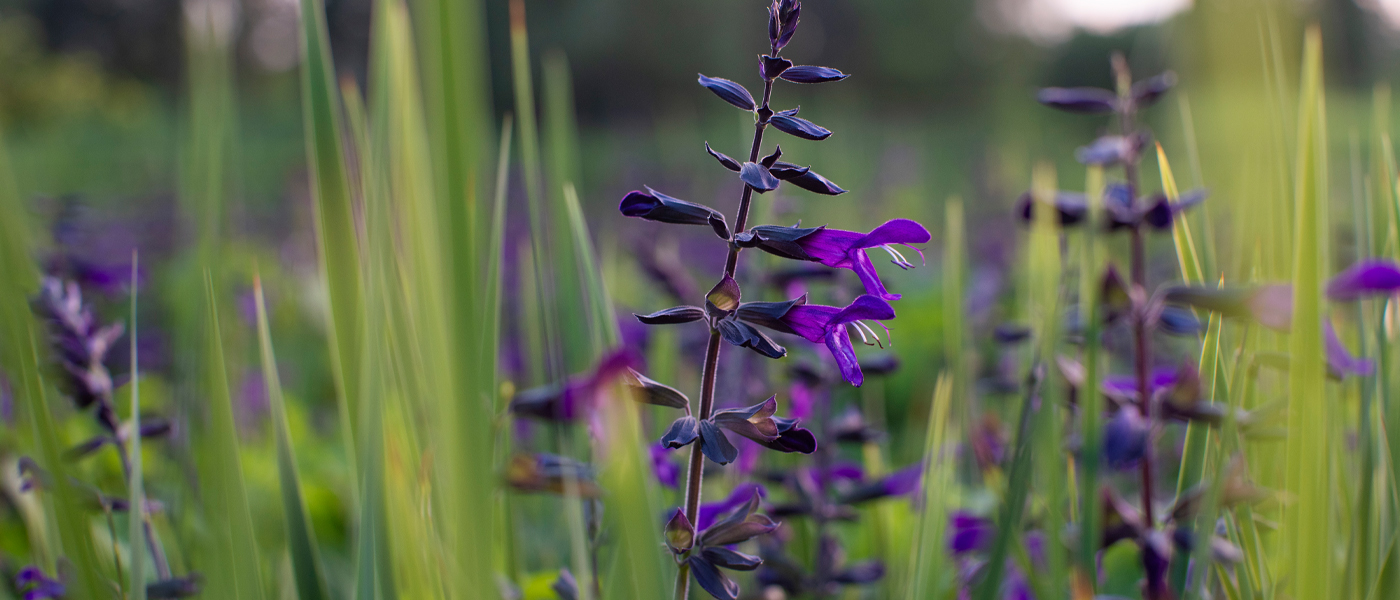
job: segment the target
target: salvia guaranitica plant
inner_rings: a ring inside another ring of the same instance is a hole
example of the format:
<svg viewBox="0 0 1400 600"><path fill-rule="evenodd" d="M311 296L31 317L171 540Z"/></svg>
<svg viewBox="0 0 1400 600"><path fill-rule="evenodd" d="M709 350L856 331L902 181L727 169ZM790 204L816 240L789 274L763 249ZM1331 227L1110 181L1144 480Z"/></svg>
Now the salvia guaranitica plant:
<svg viewBox="0 0 1400 600"><path fill-rule="evenodd" d="M135 461L142 460L130 450L132 437L159 438L169 436L173 428L169 420L142 415L139 427L120 419L113 396L116 385L108 364L111 352L126 330L121 323L103 324L98 321L91 306L85 302L78 283L47 276L34 303L35 312L49 322L54 357L59 364L63 389L79 410L89 412L102 432L68 450L67 459L76 460L92 456L109 447L118 455L125 481L131 481ZM94 487L75 482L77 488L90 490L96 507L104 513L127 512L139 521L144 532L145 550L133 548L132 552L148 552L158 581L146 585L147 598L175 598L193 596L199 592L199 575L174 576L152 521L152 513L162 509L158 502L146 500L145 506L132 507L126 496L111 496ZM50 575L32 567L21 571L16 586L25 591L25 599L64 597L63 572ZM26 487L41 485L47 476L29 461L20 461Z"/></svg>
<svg viewBox="0 0 1400 600"><path fill-rule="evenodd" d="M783 161L781 147L762 155L764 135L769 127L804 140L826 140L833 132L799 116L799 108L776 110L770 105L777 82L812 84L843 80L848 76L834 68L796 65L780 55L798 29L802 5L796 0L775 0L768 8L768 52L759 57L757 68L764 87L757 99L741 83L700 74L698 82L726 102L755 116L754 137L745 160L736 160L706 144L704 149L722 167L738 175L744 185L732 224L718 210L649 189L627 193L618 207L624 215L663 223L707 226L729 246L723 274L699 306L680 306L637 317L650 326L703 322L710 330L703 363L699 407L692 407L689 400L674 403L686 413L672 424L660 442L669 450L692 446L686 471L684 504L667 523L667 543L678 565L675 593L678 600L687 597L691 578L715 598L736 599L739 587L722 570L754 570L763 560L726 547L770 533L777 527L773 519L757 512L761 501L756 491L724 519L708 526L701 523L701 482L704 458L725 466L739 456L725 430L780 452L814 453L818 448L817 438L794 419L778 416L776 395L746 408L715 411L715 393L722 342L749 349L769 358L782 358L788 352L760 328L795 335L828 348L845 380L859 387L864 377L850 338L851 328L867 343L878 336L865 321L888 322L896 316L889 302L900 297L886 290L866 250L883 249L902 269L914 266L894 246L928 242L931 236L920 224L904 219L893 220L867 233L820 227L748 225L754 195L775 191L784 181L814 194L839 195L846 191L809 167ZM736 276L742 249L755 248L785 258L855 271L866 292L844 307L807 304L806 295L783 302L744 302ZM857 572L850 579L869 579Z"/></svg>

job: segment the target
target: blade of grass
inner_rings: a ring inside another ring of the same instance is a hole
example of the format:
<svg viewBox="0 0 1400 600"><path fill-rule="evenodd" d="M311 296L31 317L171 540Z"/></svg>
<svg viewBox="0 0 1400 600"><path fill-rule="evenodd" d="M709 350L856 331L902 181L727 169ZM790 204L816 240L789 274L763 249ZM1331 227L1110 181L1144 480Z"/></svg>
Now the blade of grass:
<svg viewBox="0 0 1400 600"><path fill-rule="evenodd" d="M144 536L145 522L137 516L145 514L145 498L143 476L142 435L130 435L129 448L131 460L130 476L127 483L129 495L128 512L128 543L130 550L130 587L132 600L145 600L147 596L145 577L146 541ZM130 353L130 412L131 432L141 432L140 376L138 357L138 287L139 257L137 251L133 249L131 275L131 325L129 329Z"/></svg>
<svg viewBox="0 0 1400 600"><path fill-rule="evenodd" d="M254 276L254 293L262 371L276 438L279 481L290 556L298 597L302 600L320 600L328 597L321 568L319 553L301 489L301 485L291 433L288 425L285 402L278 373L260 276Z"/></svg>
<svg viewBox="0 0 1400 600"><path fill-rule="evenodd" d="M924 506L917 519L915 544L910 555L911 580L906 597L910 600L919 600L944 597L951 578L944 543L947 515L947 501L952 481L953 467L942 455L947 442L948 422L952 398L952 378L946 371L938 378L926 426L923 456L924 466L922 495Z"/></svg>
<svg viewBox="0 0 1400 600"><path fill-rule="evenodd" d="M1099 285L1105 253L1098 231L1102 220L1104 176L1102 167L1089 167L1086 177L1086 197L1089 202L1089 222L1083 227L1079 286L1079 309L1085 323L1083 355L1085 375L1083 390L1099 390L1102 373L1102 349ZM1090 596L1097 587L1097 556L1099 548L1100 508L1099 482L1103 401L1101 394L1091 392L1081 395L1082 410L1080 430L1083 442L1079 465L1079 536L1075 586L1088 589Z"/></svg>
<svg viewBox="0 0 1400 600"><path fill-rule="evenodd" d="M600 482L605 490L609 505L603 515L607 530L613 532L611 571L604 581L603 598L614 599L648 598L661 599L670 596L669 565L663 559L662 504L654 477L641 475L649 472L650 464L645 449L648 443L642 432L637 408L639 404L633 401L630 389L617 387L602 404L603 416L609 434L603 441L604 446L600 454Z"/></svg>
<svg viewBox="0 0 1400 600"><path fill-rule="evenodd" d="M1325 380L1322 326L1323 244L1326 219L1325 202L1326 197L1325 116L1323 101L1320 28L1310 27L1306 35L1297 145L1295 258L1293 282L1293 326L1289 341L1290 360L1286 490L1297 500L1286 508L1282 543L1285 554L1285 569L1291 577L1291 596L1298 598L1326 598L1332 595L1332 509L1330 487L1329 415Z"/></svg>
<svg viewBox="0 0 1400 600"><path fill-rule="evenodd" d="M206 548L209 568L206 574L209 583L205 590L206 597L261 600L264 591L252 518L248 503L228 382L212 274L205 272L206 307L205 319L207 352L204 359L205 396L208 400L207 425L199 437L201 444L197 450L207 526L212 535Z"/></svg>
<svg viewBox="0 0 1400 600"><path fill-rule="evenodd" d="M1066 516L1069 506L1067 478L1063 474L1072 468L1063 449L1063 418L1060 412L1065 383L1056 365L1062 321L1060 228L1054 210L1036 210L1029 242L1029 289L1032 306L1031 317L1039 347L1037 352L1044 379L1040 389L1041 410L1034 423L1036 448L1032 459L1045 509L1043 516L1045 537L1044 570L1027 569L1027 573L1037 575L1044 590L1038 597L1058 598L1067 596L1070 584L1060 537L1066 526ZM1051 206L1058 187L1053 167L1042 163L1034 170L1033 191L1042 208Z"/></svg>
<svg viewBox="0 0 1400 600"><path fill-rule="evenodd" d="M351 488L355 490L357 473L352 403L360 396L354 387L358 380L362 315L360 250L355 222L351 188L342 138L342 122L324 8L322 0L301 0L301 20L300 39L302 54L301 84L304 124L321 273L326 282L330 312L329 334L332 369L336 384L338 414L349 465Z"/></svg>

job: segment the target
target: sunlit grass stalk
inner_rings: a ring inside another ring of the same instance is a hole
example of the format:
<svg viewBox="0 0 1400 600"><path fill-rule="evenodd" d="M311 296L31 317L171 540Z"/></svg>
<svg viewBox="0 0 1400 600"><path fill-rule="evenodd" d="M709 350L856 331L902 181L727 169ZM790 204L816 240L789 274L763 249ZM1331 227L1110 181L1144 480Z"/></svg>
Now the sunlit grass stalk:
<svg viewBox="0 0 1400 600"><path fill-rule="evenodd" d="M149 523L147 516L143 477L143 466L139 386L140 380L138 342L138 287L139 257L137 251L133 249L131 276L131 324L129 329L130 355L130 414L131 430L134 434L130 436L130 451L133 458L128 476L128 543L131 550L129 586L132 600L146 600L145 571L145 553L142 549L149 543L145 533Z"/></svg>
<svg viewBox="0 0 1400 600"><path fill-rule="evenodd" d="M1048 209L1053 205L1057 188L1055 172L1050 164L1040 164L1033 172L1032 193L1044 209L1034 211L1035 216L1028 245L1029 291L1036 339L1038 343L1037 362L1044 373L1040 393L1040 412L1035 418L1036 442L1034 465L1045 511L1042 516L1045 539L1045 570L1036 574L1046 598L1068 597L1069 585L1060 536L1065 529L1069 510L1068 473L1071 467L1063 450L1063 417L1061 413L1066 383L1056 365L1060 344L1062 311L1061 284L1063 270L1061 252L1061 232L1056 211Z"/></svg>
<svg viewBox="0 0 1400 600"><path fill-rule="evenodd" d="M921 495L925 505L918 515L913 547L909 555L910 583L905 597L909 600L921 600L944 597L947 584L951 583L950 571L944 547L948 503L955 467L943 454L947 439L949 414L953 396L951 377L945 372L938 378L925 429L925 439L923 455L924 467Z"/></svg>
<svg viewBox="0 0 1400 600"><path fill-rule="evenodd" d="M1076 555L1076 589L1091 594L1097 587L1097 555L1100 543L1100 510L1099 482L1102 428L1103 398L1098 392L1103 374L1100 283L1105 252L1099 230L1102 224L1104 176L1102 167L1092 166L1087 170L1085 190L1089 205L1089 220L1082 230L1081 261L1079 268L1079 310L1085 324L1083 351L1085 373L1083 387L1088 392L1080 395L1080 433L1082 440L1077 476L1079 480L1079 537Z"/></svg>
<svg viewBox="0 0 1400 600"><path fill-rule="evenodd" d="M1299 112L1298 155L1295 192L1295 255L1293 285L1293 326L1289 341L1290 362L1286 489L1295 500L1286 510L1282 540L1286 570L1291 578L1290 593L1297 598L1326 598L1332 595L1333 556L1332 552L1331 451L1329 432L1331 415L1327 404L1322 336L1323 239L1327 221L1323 208L1326 197L1325 115L1322 95L1321 34L1317 27L1309 28L1305 44L1303 78Z"/></svg>

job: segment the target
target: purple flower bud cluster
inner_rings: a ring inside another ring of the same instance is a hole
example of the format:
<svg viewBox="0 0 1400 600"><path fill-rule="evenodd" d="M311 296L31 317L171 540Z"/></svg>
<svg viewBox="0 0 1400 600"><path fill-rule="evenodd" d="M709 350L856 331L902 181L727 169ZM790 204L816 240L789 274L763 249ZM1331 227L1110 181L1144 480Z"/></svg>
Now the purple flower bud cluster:
<svg viewBox="0 0 1400 600"><path fill-rule="evenodd" d="M779 416L777 394L749 407L717 410L714 401L722 341L776 360L789 353L769 332L795 335L828 349L845 381L860 387L865 378L850 335L853 330L866 345L879 344L881 337L869 323L883 324L896 316L890 303L901 296L886 289L867 252L880 249L902 270L916 266L898 247L929 242L930 232L914 221L898 218L867 232L760 224L749 228L750 210L756 196L772 192L787 183L810 193L835 196L848 191L806 165L785 161L781 146L762 156L763 135L769 127L805 141L828 140L833 132L799 115L800 107L776 110L770 106L775 83L815 84L842 81L848 75L831 67L798 65L780 55L797 31L803 5L798 0L774 0L768 7L768 52L759 57L757 71L765 86L758 96L734 80L700 74L697 82L726 103L754 115L755 134L746 158L733 158L705 143L705 152L744 184L736 217L728 222L720 211L647 188L626 194L618 206L623 215L661 223L707 226L728 244L725 271L700 304L676 306L636 317L647 326L704 323L709 331L698 408L681 392L634 372L629 378L647 402L685 410L685 415L674 420L653 452L653 462L663 483L678 479L661 452L691 446L683 506L670 519L666 535L679 567L675 597L685 598L691 578L715 598L736 599L740 590L718 569L753 570L762 561L720 547L773 531L759 526L744 537L720 544L701 523L700 484L705 457L720 466L738 462L741 472L752 468L752 458L741 459L741 448L765 448L781 452L808 454L818 452L818 437L796 418ZM739 254L750 247L781 257L856 272L865 292L844 307L809 304L805 293L783 302L746 301L736 276ZM839 547L834 540L823 540L826 567L820 585L837 580L853 584L877 578L884 568L838 568ZM860 500L908 493L903 482L881 482L860 492ZM744 508L735 509L733 518L758 519L759 497L755 494ZM822 467L817 478L828 482L833 472ZM858 428L836 439L861 439ZM728 434L748 440L735 447Z"/></svg>
<svg viewBox="0 0 1400 600"><path fill-rule="evenodd" d="M34 301L34 312L48 322L54 357L59 364L61 387L79 410L91 411L102 432L71 448L65 454L65 460L77 460L91 456L108 447L117 451L125 478L131 478L134 458L127 446L133 437L164 438L170 436L175 426L170 420L153 416L142 416L139 429L119 418L113 395L120 382L112 374L107 364L116 345L125 332L122 323L101 324L91 306L87 304L77 283L46 276ZM149 597L176 598L197 595L200 586L197 574L182 578L173 577L150 516L163 510L161 503L150 500L133 511L143 521L147 550L151 555L159 580L148 585ZM18 587L26 590L24 598L59 598L63 593L62 577L52 580L33 568L22 571ZM91 510L106 512L125 512L133 509L124 497L109 495L94 487L75 481L73 485L89 494ZM30 459L20 460L22 487L26 491L38 486L52 485L51 478Z"/></svg>

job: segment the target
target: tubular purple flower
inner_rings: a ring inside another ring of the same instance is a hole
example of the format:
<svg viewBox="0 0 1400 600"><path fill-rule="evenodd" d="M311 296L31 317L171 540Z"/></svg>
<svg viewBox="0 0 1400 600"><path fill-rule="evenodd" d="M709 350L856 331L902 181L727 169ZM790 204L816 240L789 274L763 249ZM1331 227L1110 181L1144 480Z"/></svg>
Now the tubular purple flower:
<svg viewBox="0 0 1400 600"><path fill-rule="evenodd" d="M856 387L863 385L863 377L846 326L850 324L856 327L863 340L868 340L867 334L875 335L872 329L860 322L866 320L883 321L895 318L895 312L886 300L871 295L861 295L845 308L805 304L793 306L781 319L793 332L814 343L824 342L838 363L844 379Z"/></svg>
<svg viewBox="0 0 1400 600"><path fill-rule="evenodd" d="M850 269L857 273L865 287L867 293L889 301L897 300L902 296L887 292L865 250L872 248L881 248L890 254L892 262L903 269L913 268L913 264L892 247L897 244L913 248L911 244L928 242L931 238L929 232L921 225L909 219L894 219L877 227L867 234L842 230L822 228L798 240L797 244L813 259L829 267ZM914 248L921 256L923 251Z"/></svg>
<svg viewBox="0 0 1400 600"><path fill-rule="evenodd" d="M1356 263L1329 281L1326 291L1329 298L1335 301L1351 301L1365 298L1369 296L1390 296L1400 289L1400 267L1391 261L1377 260L1368 260Z"/></svg>

